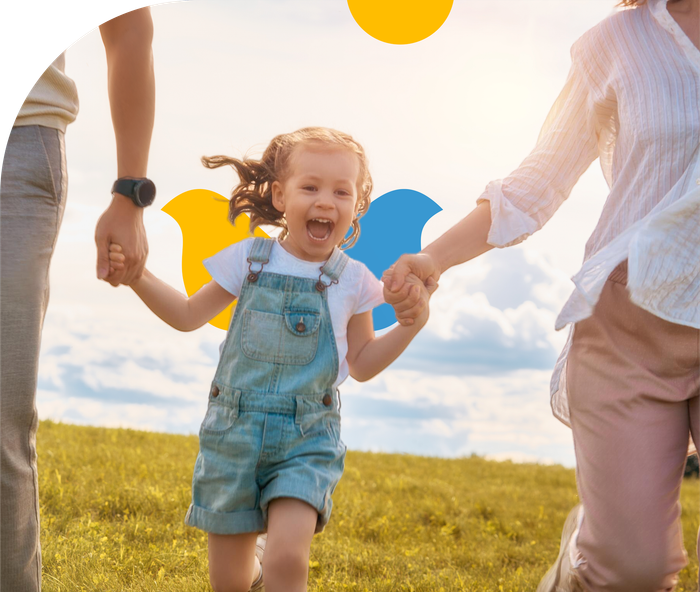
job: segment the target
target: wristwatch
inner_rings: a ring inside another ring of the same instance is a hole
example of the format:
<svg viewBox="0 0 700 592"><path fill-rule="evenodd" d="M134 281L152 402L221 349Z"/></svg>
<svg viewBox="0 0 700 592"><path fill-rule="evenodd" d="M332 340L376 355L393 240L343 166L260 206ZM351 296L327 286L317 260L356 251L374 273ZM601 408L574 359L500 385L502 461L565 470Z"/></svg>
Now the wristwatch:
<svg viewBox="0 0 700 592"><path fill-rule="evenodd" d="M134 204L139 207L146 207L152 204L156 195L156 190L155 185L149 178L119 178L114 183L111 190L113 194L118 193L131 199Z"/></svg>

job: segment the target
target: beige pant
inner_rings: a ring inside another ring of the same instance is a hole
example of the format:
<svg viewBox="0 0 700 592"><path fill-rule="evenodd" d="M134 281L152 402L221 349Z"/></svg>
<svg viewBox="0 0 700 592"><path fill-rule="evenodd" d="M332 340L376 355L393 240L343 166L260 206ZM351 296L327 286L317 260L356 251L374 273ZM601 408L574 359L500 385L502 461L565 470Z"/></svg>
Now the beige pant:
<svg viewBox="0 0 700 592"><path fill-rule="evenodd" d="M49 267L65 205L66 183L63 134L58 130L37 126L12 128L4 158L0 188L0 264L1 274L0 297L0 483L0 588L2 592L38 592L41 584L41 559L39 543L39 516L36 451L37 416L35 398L41 331L49 294Z"/></svg>
<svg viewBox="0 0 700 592"><path fill-rule="evenodd" d="M688 563L682 539L679 498L690 431L696 446L700 437L700 331L660 319L631 303L626 288L626 268L624 264L610 275L592 317L576 324L567 370L579 492L584 508L584 517L575 544L582 560L577 572L589 592L608 591L655 592L673 589L677 573Z"/></svg>

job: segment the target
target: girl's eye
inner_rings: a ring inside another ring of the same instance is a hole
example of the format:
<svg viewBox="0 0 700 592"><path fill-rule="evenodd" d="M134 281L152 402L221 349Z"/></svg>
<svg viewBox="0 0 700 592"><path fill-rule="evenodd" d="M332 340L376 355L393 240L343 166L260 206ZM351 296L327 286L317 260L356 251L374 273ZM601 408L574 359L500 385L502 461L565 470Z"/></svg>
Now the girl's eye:
<svg viewBox="0 0 700 592"><path fill-rule="evenodd" d="M304 186L301 188L305 191L315 191L315 186L307 185L305 186Z"/></svg>

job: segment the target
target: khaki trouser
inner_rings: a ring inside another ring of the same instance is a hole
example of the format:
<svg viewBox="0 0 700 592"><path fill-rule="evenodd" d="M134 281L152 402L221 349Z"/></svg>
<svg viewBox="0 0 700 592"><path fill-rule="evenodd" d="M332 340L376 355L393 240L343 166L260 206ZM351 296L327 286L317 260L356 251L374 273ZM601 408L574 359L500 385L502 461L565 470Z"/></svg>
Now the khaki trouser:
<svg viewBox="0 0 700 592"><path fill-rule="evenodd" d="M37 412L35 404L41 331L49 296L49 267L64 209L67 183L63 132L38 125L12 128L4 159L0 187L0 334L0 587L3 592L38 592L41 584L41 558L39 540L39 510L36 453Z"/></svg>
<svg viewBox="0 0 700 592"><path fill-rule="evenodd" d="M700 436L700 330L668 322L645 311L630 302L626 288L626 267L623 263L609 278L592 317L576 324L567 370L579 492L584 508L584 514L574 551L582 561L577 570L588 592L608 591L655 592L673 589L677 574L687 563L681 531L679 498L690 431L697 447Z"/></svg>

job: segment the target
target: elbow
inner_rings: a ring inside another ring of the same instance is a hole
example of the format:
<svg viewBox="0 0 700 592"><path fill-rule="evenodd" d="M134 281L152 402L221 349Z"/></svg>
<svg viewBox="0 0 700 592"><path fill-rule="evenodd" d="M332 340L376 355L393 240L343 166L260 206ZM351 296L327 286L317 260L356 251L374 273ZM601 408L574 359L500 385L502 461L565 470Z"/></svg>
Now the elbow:
<svg viewBox="0 0 700 592"><path fill-rule="evenodd" d="M377 374L375 373L364 372L350 369L350 376L356 381L361 383L366 382L373 378Z"/></svg>
<svg viewBox="0 0 700 592"><path fill-rule="evenodd" d="M202 323L197 324L186 320L170 320L162 319L170 326L174 329L180 332L186 333L191 332L197 329L202 326Z"/></svg>

